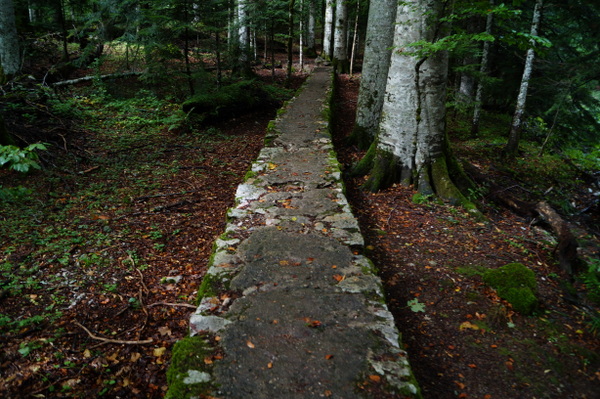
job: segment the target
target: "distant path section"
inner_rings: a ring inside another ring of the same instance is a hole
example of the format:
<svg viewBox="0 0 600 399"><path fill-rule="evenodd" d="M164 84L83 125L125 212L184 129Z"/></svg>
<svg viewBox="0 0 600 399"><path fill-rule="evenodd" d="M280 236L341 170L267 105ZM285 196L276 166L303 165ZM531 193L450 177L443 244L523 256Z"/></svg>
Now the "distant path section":
<svg viewBox="0 0 600 399"><path fill-rule="evenodd" d="M270 124L264 147L236 193L236 206L229 210L226 231L217 241L208 271L199 290L200 304L190 321L190 336L176 344L168 374L168 398L347 398L419 398L420 394L392 316L385 303L382 286L371 262L362 255L363 239L343 191L340 168L333 149L328 125L332 72L328 67L317 67L297 96L282 111L279 117Z"/></svg>

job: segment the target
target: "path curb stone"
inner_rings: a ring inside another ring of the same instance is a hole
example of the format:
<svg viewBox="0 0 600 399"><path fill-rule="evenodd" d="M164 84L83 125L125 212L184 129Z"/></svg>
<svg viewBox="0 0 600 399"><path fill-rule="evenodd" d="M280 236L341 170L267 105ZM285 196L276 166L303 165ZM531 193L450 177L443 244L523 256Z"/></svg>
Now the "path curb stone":
<svg viewBox="0 0 600 399"><path fill-rule="evenodd" d="M411 370L392 316L385 303L382 285L370 260L362 255L363 237L345 196L339 165L335 156L327 122L332 83L330 69L318 67L299 93L269 127L264 147L236 192L236 206L229 210L225 232L216 242L206 275L199 289L199 306L190 319L190 336L176 343L168 373L168 398L395 398L420 398L420 392Z"/></svg>

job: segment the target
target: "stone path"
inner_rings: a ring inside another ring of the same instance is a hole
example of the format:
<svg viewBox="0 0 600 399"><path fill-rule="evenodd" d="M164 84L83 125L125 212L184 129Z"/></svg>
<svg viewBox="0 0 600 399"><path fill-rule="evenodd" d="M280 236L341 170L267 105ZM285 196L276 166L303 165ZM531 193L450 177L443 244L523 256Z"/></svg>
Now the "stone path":
<svg viewBox="0 0 600 399"><path fill-rule="evenodd" d="M208 272L199 291L200 305L190 321L190 337L178 342L173 351L173 359L168 373L170 398L388 398L421 397L391 315L386 307L380 279L376 276L372 263L361 254L363 239L343 192L343 184L328 130L328 104L331 93L331 69L320 67L315 70L297 97L288 104L280 117L271 123L264 147L236 194L236 207L229 210L226 231L217 242Z"/></svg>

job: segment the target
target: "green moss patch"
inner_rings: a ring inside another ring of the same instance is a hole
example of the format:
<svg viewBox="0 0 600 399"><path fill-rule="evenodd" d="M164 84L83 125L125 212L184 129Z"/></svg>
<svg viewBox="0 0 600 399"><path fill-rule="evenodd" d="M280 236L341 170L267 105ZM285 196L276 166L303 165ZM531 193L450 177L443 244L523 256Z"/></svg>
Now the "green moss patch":
<svg viewBox="0 0 600 399"><path fill-rule="evenodd" d="M520 263L510 263L498 269L486 271L483 275L484 282L495 289L500 297L510 302L514 309L522 314L529 315L538 307L538 301L536 296L537 288L537 284L534 272Z"/></svg>
<svg viewBox="0 0 600 399"><path fill-rule="evenodd" d="M215 388L211 381L211 371L204 360L211 355L212 349L206 339L199 336L185 338L179 341L174 345L171 364L167 372L167 380L169 388L165 397L167 399L184 399L194 397L202 397L211 393Z"/></svg>

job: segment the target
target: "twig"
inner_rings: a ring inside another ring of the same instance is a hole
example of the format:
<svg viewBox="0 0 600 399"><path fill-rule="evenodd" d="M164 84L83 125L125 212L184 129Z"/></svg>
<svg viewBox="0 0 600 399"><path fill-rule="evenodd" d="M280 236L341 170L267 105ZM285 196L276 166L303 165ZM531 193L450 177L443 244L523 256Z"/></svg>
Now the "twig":
<svg viewBox="0 0 600 399"><path fill-rule="evenodd" d="M126 340L120 340L110 339L102 337L97 336L92 333L84 326L78 322L74 321L75 324L81 328L87 333L90 338L101 341L107 343L119 344L132 345L139 345L148 344L153 342L152 338L145 340L132 341Z"/></svg>
<svg viewBox="0 0 600 399"><path fill-rule="evenodd" d="M147 306L150 307L162 305L165 306L182 307L186 307L195 309L198 307L197 306L185 303L174 303L160 302L156 302L158 303L154 303Z"/></svg>

